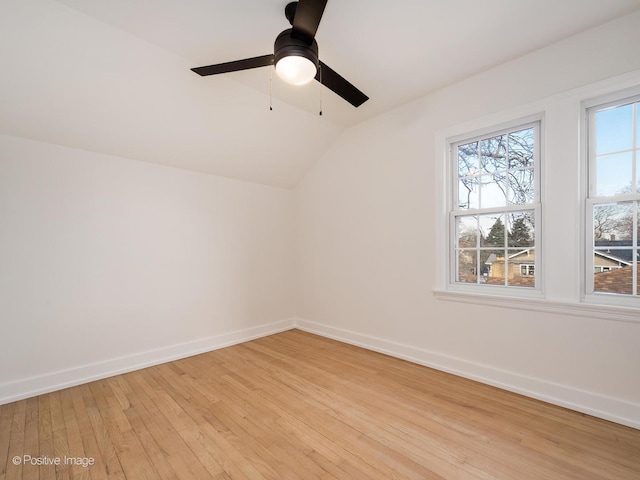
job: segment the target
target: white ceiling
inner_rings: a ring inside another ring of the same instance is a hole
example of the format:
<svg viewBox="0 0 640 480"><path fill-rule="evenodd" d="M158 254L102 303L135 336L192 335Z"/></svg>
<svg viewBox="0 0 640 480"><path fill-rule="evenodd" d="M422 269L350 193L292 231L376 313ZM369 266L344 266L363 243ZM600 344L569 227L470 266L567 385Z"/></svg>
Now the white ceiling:
<svg viewBox="0 0 640 480"><path fill-rule="evenodd" d="M0 131L74 147L289 188L295 185L346 128L454 82L640 8L640 0L451 0L435 2L422 0L386 1L329 0L317 33L321 59L371 97L358 110L325 89L322 94L323 116L319 118L320 86L316 83L302 87L287 86L273 76L273 111L269 111L269 67L219 76L199 77L188 68L272 53L273 41L279 32L289 27L283 13L286 0L3 0L0 4Z"/></svg>

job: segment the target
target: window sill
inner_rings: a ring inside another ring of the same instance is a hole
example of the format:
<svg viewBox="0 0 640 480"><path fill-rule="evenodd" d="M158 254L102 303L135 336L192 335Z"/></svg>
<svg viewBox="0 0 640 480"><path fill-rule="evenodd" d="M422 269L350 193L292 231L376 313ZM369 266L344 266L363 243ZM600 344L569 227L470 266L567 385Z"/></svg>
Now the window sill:
<svg viewBox="0 0 640 480"><path fill-rule="evenodd" d="M484 305L498 307L574 316L594 318L633 323L640 323L640 309L608 305L562 302L545 300L541 297L525 297L503 296L455 291L441 290L434 290L433 294L437 299L442 300Z"/></svg>

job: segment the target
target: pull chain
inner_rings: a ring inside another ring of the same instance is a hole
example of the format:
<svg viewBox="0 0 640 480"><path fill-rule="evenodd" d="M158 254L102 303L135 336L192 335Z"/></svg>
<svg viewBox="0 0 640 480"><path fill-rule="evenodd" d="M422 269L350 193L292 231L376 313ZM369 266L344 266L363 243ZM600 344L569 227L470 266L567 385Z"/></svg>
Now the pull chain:
<svg viewBox="0 0 640 480"><path fill-rule="evenodd" d="M269 110L271 111L273 110L272 103L272 80L273 80L272 76L273 72L273 68L269 68L270 73L270 77L269 100Z"/></svg>
<svg viewBox="0 0 640 480"><path fill-rule="evenodd" d="M320 64L319 68L319 72L320 94L320 105L319 116L321 116L323 115L322 106L322 93L323 89L322 78L322 68Z"/></svg>

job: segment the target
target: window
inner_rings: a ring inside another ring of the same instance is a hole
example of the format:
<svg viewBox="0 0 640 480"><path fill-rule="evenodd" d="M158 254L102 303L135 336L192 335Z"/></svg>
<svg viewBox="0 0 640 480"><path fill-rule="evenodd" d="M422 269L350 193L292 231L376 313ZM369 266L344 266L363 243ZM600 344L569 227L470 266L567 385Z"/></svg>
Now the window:
<svg viewBox="0 0 640 480"><path fill-rule="evenodd" d="M436 132L435 139L435 246L436 285L432 294L442 300L581 316L639 323L640 299L640 72L632 75L574 89L533 103L471 119Z"/></svg>
<svg viewBox="0 0 640 480"><path fill-rule="evenodd" d="M451 264L450 283L460 285L480 285L484 288L498 287L539 288L536 279L539 262L536 258L537 245L535 234L540 215L539 192L539 155L540 121L506 129L487 135L457 141L451 144L452 184L452 208L450 212Z"/></svg>
<svg viewBox="0 0 640 480"><path fill-rule="evenodd" d="M629 298L638 299L640 295L638 268L640 225L640 96L594 106L588 109L588 174L589 184L586 205L587 222L585 272L589 272L586 279L586 293L598 297Z"/></svg>
<svg viewBox="0 0 640 480"><path fill-rule="evenodd" d="M520 265L521 275L524 276L533 276L535 271L535 266L533 265Z"/></svg>

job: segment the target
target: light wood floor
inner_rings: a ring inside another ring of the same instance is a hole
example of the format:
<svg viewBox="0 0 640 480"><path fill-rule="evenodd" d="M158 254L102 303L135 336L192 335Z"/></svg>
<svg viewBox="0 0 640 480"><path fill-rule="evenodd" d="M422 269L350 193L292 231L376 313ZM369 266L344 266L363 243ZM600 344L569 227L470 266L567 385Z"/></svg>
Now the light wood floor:
<svg viewBox="0 0 640 480"><path fill-rule="evenodd" d="M621 426L430 369L303 332L293 330L221 350L41 396L0 406L0 480L69 478L98 479L244 479L275 478L298 479L503 479L507 480L548 479L640 479L640 431ZM92 466L64 465L65 457L95 459ZM62 465L30 465L60 458Z"/></svg>

